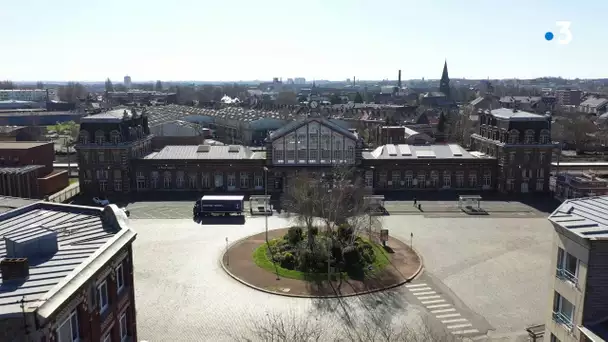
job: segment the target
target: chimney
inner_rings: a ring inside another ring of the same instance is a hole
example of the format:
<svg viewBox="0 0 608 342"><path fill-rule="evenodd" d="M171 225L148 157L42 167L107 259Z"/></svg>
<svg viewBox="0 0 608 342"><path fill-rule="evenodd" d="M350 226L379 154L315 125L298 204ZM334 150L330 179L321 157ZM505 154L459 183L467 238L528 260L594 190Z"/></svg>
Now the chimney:
<svg viewBox="0 0 608 342"><path fill-rule="evenodd" d="M401 70L398 70L398 86L400 90L402 86L401 77Z"/></svg>
<svg viewBox="0 0 608 342"><path fill-rule="evenodd" d="M21 280L26 279L29 275L29 263L27 258L4 258L0 263L0 271L3 281Z"/></svg>

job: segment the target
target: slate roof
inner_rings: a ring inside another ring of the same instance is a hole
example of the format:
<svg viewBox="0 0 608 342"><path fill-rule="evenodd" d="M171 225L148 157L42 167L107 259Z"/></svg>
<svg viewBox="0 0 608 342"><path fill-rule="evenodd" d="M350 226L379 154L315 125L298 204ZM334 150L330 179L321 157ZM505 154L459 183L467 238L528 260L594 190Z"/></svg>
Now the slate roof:
<svg viewBox="0 0 608 342"><path fill-rule="evenodd" d="M608 103L608 99L604 98L590 97L584 101L579 105L585 107L596 108L605 105Z"/></svg>
<svg viewBox="0 0 608 342"><path fill-rule="evenodd" d="M142 159L149 160L233 160L256 159L265 159L265 152L258 151L260 152L253 151L249 147L238 145L223 146L195 145L171 145L163 148L161 151L149 154ZM199 146L207 146L209 152L204 152L200 151ZM234 152L230 152L231 149L236 151Z"/></svg>
<svg viewBox="0 0 608 342"><path fill-rule="evenodd" d="M22 315L19 301L23 298L28 309L42 307L53 310L64 301L88 279L87 277L73 277L77 274L83 274L94 259L100 258L98 251L104 248L115 235L131 234L134 239L135 233L129 229L115 230L108 226L102 219L103 208L86 207L43 202L38 202L0 215L0 236L10 236L16 239L23 239L39 234L40 230L58 232L58 251L49 257L29 258L29 276L24 282L6 281L0 277L0 316ZM5 239L0 239L0 258L5 258L7 253ZM59 292L59 288L73 290Z"/></svg>
<svg viewBox="0 0 608 342"><path fill-rule="evenodd" d="M453 144L418 145L396 144L388 144L386 145L382 145L371 151L363 151L361 156L365 159L387 159L391 160L414 159L479 159L479 157L473 155L465 150L461 146Z"/></svg>
<svg viewBox="0 0 608 342"><path fill-rule="evenodd" d="M545 116L519 110L514 111L513 109L503 108L495 109L490 112L494 117L504 119L515 121L521 121L519 120L526 121L547 120Z"/></svg>
<svg viewBox="0 0 608 342"><path fill-rule="evenodd" d="M349 131L345 128L327 119L314 117L315 118L308 118L304 120L297 121L293 121L275 131L270 135L269 140L272 141L285 135L311 122L316 122L327 127L331 130L339 133L354 140L358 139L357 135Z"/></svg>
<svg viewBox="0 0 608 342"><path fill-rule="evenodd" d="M584 239L597 240L603 240L608 239L608 196L593 197L570 199L562 203L549 217L550 221L566 229Z"/></svg>

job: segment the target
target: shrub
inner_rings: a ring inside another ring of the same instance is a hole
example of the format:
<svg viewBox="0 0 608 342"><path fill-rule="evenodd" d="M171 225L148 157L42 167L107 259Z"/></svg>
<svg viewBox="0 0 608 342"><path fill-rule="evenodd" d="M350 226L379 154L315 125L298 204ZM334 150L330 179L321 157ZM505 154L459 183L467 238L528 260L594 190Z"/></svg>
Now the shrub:
<svg viewBox="0 0 608 342"><path fill-rule="evenodd" d="M354 232L352 228L347 224L341 224L338 228L337 232L338 236L338 239L342 241L349 241L352 237Z"/></svg>
<svg viewBox="0 0 608 342"><path fill-rule="evenodd" d="M318 228L319 227L314 226L312 227L308 230L308 234L312 235L313 236L317 236L319 231Z"/></svg>
<svg viewBox="0 0 608 342"><path fill-rule="evenodd" d="M345 268L355 267L359 267L361 263L361 256L358 249L356 247L352 246L348 246L343 249L343 261L344 259Z"/></svg>
<svg viewBox="0 0 608 342"><path fill-rule="evenodd" d="M303 231L301 227L292 227L290 228L289 228L287 233L284 238L290 245L294 246L298 244L299 242L303 240Z"/></svg>
<svg viewBox="0 0 608 342"><path fill-rule="evenodd" d="M286 252L281 255L280 259L280 263L281 267L288 269L294 269L296 265L296 259L294 255L290 252Z"/></svg>

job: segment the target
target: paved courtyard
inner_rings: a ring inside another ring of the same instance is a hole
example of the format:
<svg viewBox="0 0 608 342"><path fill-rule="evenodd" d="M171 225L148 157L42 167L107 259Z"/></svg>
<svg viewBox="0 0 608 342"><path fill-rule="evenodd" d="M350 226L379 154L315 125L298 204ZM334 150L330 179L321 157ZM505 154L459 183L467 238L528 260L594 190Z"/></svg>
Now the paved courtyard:
<svg viewBox="0 0 608 342"><path fill-rule="evenodd" d="M451 324L461 331L477 330L481 335L489 331L490 336L506 336L510 340L525 340L525 327L540 322L547 304L551 226L540 214L525 218L468 217L464 216L446 218L417 215L395 215L382 218L391 235L409 243L412 232L414 247L422 254L425 264L425 274L411 284L441 294L455 310L442 315L417 297L412 287L402 287L384 294L329 300L296 299L264 294L241 285L224 273L218 260L227 243L264 230L264 217L247 218L247 224L240 226L216 225L212 226L198 225L190 219L136 219L138 202L129 206L132 213L131 225L139 234L134 244L134 255L139 339L150 341L222 341L249 334L249 327L253 318L272 312L318 317L322 314L324 324L334 328L344 312L356 316L378 311L406 324L428 314L434 327L446 328L455 319L441 319L461 314L456 319L467 324ZM285 218L269 217L269 228L274 229L290 225Z"/></svg>

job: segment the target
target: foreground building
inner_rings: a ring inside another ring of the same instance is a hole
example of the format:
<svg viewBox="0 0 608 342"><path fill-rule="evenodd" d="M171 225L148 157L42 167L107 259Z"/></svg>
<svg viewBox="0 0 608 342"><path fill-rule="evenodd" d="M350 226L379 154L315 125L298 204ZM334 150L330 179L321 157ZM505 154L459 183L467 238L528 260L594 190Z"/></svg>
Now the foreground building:
<svg viewBox="0 0 608 342"><path fill-rule="evenodd" d="M550 296L547 309L549 313L545 325L546 329L545 341L550 342L560 341L565 342L600 342L608 339L608 275L606 271L608 267L608 196L567 200L548 217L554 228L554 244L551 261L555 268L551 270Z"/></svg>
<svg viewBox="0 0 608 342"><path fill-rule="evenodd" d="M243 194L281 193L293 178L301 171L325 173L336 167L354 168L368 187L379 193L399 192L408 190L425 191L491 191L497 189L506 192L545 192L549 190L548 183L552 146L548 140L549 120L543 116L521 112L492 112L487 114L478 136L478 151L468 151L456 144L433 144L431 139L419 134L411 134L407 140L390 142L370 150L364 150L361 138L353 131L323 117L312 117L292 122L270 133L265 140L266 147L193 145L165 146L162 150L153 152L146 111L119 110L82 118L80 137L77 145L81 190L89 195L117 196L138 192L177 191L236 192ZM513 175L516 170L521 173L521 177Z"/></svg>
<svg viewBox="0 0 608 342"><path fill-rule="evenodd" d="M39 341L43 342L104 341L136 341L135 307L133 282L132 243L137 234L126 226L127 218L119 208L113 205L102 208L85 207L44 202L38 202L0 214L0 234L4 237L0 242L0 341L22 342Z"/></svg>

